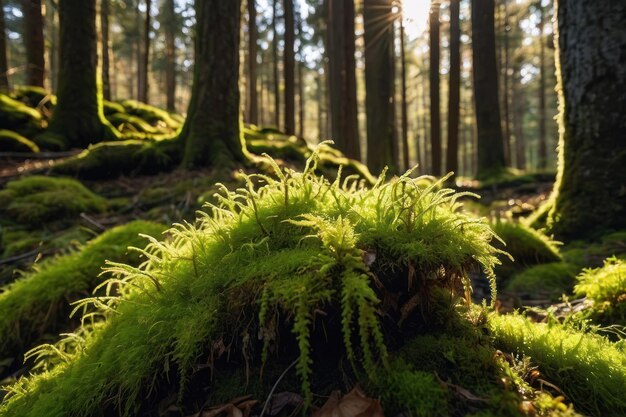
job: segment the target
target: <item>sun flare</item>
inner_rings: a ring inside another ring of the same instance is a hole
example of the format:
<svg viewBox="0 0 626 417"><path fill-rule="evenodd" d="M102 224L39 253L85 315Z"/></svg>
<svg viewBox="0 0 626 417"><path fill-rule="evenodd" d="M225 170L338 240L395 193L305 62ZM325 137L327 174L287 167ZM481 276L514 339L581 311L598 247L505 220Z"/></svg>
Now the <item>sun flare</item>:
<svg viewBox="0 0 626 417"><path fill-rule="evenodd" d="M423 33L427 26L428 17L431 0L402 0L403 17L405 22L405 29L407 34L410 39L414 39Z"/></svg>

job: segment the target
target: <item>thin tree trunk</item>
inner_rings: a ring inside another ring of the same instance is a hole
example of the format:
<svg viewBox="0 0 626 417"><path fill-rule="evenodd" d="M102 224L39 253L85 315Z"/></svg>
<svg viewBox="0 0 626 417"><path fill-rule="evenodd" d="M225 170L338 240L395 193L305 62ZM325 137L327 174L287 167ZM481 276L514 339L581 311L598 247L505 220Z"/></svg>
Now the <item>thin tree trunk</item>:
<svg viewBox="0 0 626 417"><path fill-rule="evenodd" d="M519 66L516 66L513 70L514 75L513 80L513 123L515 139L516 159L516 167L521 170L526 169L526 160L525 156L526 152L525 148L524 127L523 121L524 117L525 99L524 90L521 84L521 76Z"/></svg>
<svg viewBox="0 0 626 417"><path fill-rule="evenodd" d="M7 52L7 47L5 25L5 19L3 6L3 0L0 0L0 91L5 93L9 91L8 67Z"/></svg>
<svg viewBox="0 0 626 417"><path fill-rule="evenodd" d="M361 158L358 124L355 47L355 6L353 0L330 0L326 3L328 27L326 42L326 46L328 61L328 72L331 136L337 147L349 157L357 160Z"/></svg>
<svg viewBox="0 0 626 417"><path fill-rule="evenodd" d="M149 100L149 74L150 52L150 44L151 18L150 13L152 0L145 0L146 8L146 13L144 21L143 34L143 49L141 52L141 69L142 73L140 78L141 82L138 93L138 100L147 104Z"/></svg>
<svg viewBox="0 0 626 417"><path fill-rule="evenodd" d="M399 20L400 22L400 37L401 71L401 119L403 154L403 169L407 171L410 167L409 145L408 136L408 125L407 90L406 58L405 51L405 33L403 21L403 16L401 15Z"/></svg>
<svg viewBox="0 0 626 417"><path fill-rule="evenodd" d="M510 120L510 114L509 105L510 101L509 86L509 69L510 65L509 30L510 32L508 9L508 0L503 0L504 18L504 54L504 63L502 72L503 82L503 100L504 134L504 144L505 162L507 166L512 166L512 161L511 135Z"/></svg>
<svg viewBox="0 0 626 417"><path fill-rule="evenodd" d="M179 138L185 145L182 165L187 168L206 166L216 166L229 167L246 159L245 144L240 131L239 113L240 107L239 79L240 59L239 52L241 4L239 0L202 0L195 3L197 23L196 29L194 78L192 88L192 93L186 121Z"/></svg>
<svg viewBox="0 0 626 417"><path fill-rule="evenodd" d="M101 54L102 58L101 71L103 98L107 100L111 100L110 71L110 55L109 32L109 0L101 0L100 11L101 48Z"/></svg>
<svg viewBox="0 0 626 417"><path fill-rule="evenodd" d="M248 107L248 122L252 124L258 124L258 109L257 70L258 32L256 20L257 16L256 7L256 0L247 0L248 18L248 75L247 79L248 93L247 101Z"/></svg>
<svg viewBox="0 0 626 417"><path fill-rule="evenodd" d="M450 61L449 84L448 117L448 136L446 166L447 171L458 173L459 163L459 128L460 106L460 79L461 75L460 30L460 0L451 0L450 5Z"/></svg>
<svg viewBox="0 0 626 417"><path fill-rule="evenodd" d="M49 83L51 91L56 92L57 87L58 69L58 43L59 43L57 26L58 28L58 5L53 2L50 2L50 6L46 10L47 24L50 42L48 52L48 67Z"/></svg>
<svg viewBox="0 0 626 417"><path fill-rule="evenodd" d="M278 13L277 6L278 0L272 0L272 20L271 24L273 37L272 42L273 77L274 97L274 121L276 128L280 128L281 114L280 86L278 62L279 62L279 53L278 49L279 43L277 28L277 18L278 20L277 11Z"/></svg>
<svg viewBox="0 0 626 417"><path fill-rule="evenodd" d="M394 37L392 13L392 0L364 0L363 5L364 34L367 130L367 166L375 173L380 173L386 165L392 175L397 172L396 143L393 108L395 105L393 93L393 53Z"/></svg>
<svg viewBox="0 0 626 417"><path fill-rule="evenodd" d="M24 42L26 49L26 59L27 63L26 72L26 82L28 85L44 87L45 72L44 41L43 29L44 25L41 0L23 0L22 4L24 28Z"/></svg>
<svg viewBox="0 0 626 417"><path fill-rule="evenodd" d="M482 179L500 174L505 167L501 120L500 116L498 86L498 77L496 59L494 18L495 5L493 0L472 0L472 22L474 93L477 131L478 151L478 157L477 178Z"/></svg>
<svg viewBox="0 0 626 417"><path fill-rule="evenodd" d="M432 174L438 176L442 174L442 169L441 165L442 161L441 129L440 110L440 78L439 74L440 60L440 44L439 21L439 12L440 6L439 1L433 0L431 4L430 15L430 35L429 39L430 49L430 98L431 140L432 164Z"/></svg>
<svg viewBox="0 0 626 417"><path fill-rule="evenodd" d="M163 20L165 39L165 75L166 109L171 112L176 111L176 48L175 44L176 40L176 30L177 28L175 12L175 0L165 0L163 12L165 16Z"/></svg>
<svg viewBox="0 0 626 417"><path fill-rule="evenodd" d="M298 62L298 92L299 106L298 104L299 113L298 122L299 120L298 133L298 137L304 138L305 134L305 98L304 75L304 70L303 72L304 63Z"/></svg>
<svg viewBox="0 0 626 417"><path fill-rule="evenodd" d="M432 156L430 152L428 144L430 143L429 136L429 121L427 117L428 112L426 111L427 107L429 109L427 97L426 81L426 77L424 76L421 89L422 99L423 104L421 113L422 117L423 139L423 158L424 166L422 172L427 173L432 172Z"/></svg>
<svg viewBox="0 0 626 417"><path fill-rule="evenodd" d="M544 171L547 167L547 148L546 125L546 92L545 69L545 48L544 25L544 10L540 0L537 5L539 9L539 21L538 25L539 33L539 92L539 141L538 168Z"/></svg>
<svg viewBox="0 0 626 417"><path fill-rule="evenodd" d="M284 8L285 36L284 43L285 47L283 56L284 64L285 100L285 132L290 135L296 134L295 111L295 17L293 0L284 0Z"/></svg>

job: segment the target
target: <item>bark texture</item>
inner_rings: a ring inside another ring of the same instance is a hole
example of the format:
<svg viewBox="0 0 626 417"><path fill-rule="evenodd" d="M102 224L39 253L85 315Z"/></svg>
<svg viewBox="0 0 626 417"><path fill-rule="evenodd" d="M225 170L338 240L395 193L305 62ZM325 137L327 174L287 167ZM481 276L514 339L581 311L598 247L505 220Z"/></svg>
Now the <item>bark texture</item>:
<svg viewBox="0 0 626 417"><path fill-rule="evenodd" d="M327 0L328 21L327 42L326 48L328 60L330 96L331 136L338 149L344 152L348 157L359 160L361 156L358 128L355 46L355 6L353 0Z"/></svg>
<svg viewBox="0 0 626 417"><path fill-rule="evenodd" d="M504 170L505 164L498 91L498 75L496 61L494 18L495 9L494 0L472 0L472 26L474 94L477 130L477 151L478 155L477 178L482 179L497 175Z"/></svg>
<svg viewBox="0 0 626 417"><path fill-rule="evenodd" d="M295 23L294 0L284 0L284 12L285 16L284 20L285 26L284 44L285 46L283 58L284 69L285 95L285 132L291 135L295 135L296 131L295 114Z"/></svg>
<svg viewBox="0 0 626 417"><path fill-rule="evenodd" d="M5 19L3 6L3 2L4 1L0 0L0 92L9 92L8 68L7 51L7 47L5 25Z"/></svg>
<svg viewBox="0 0 626 417"><path fill-rule="evenodd" d="M451 0L450 5L450 61L449 84L448 115L448 137L446 161L446 171L458 173L459 165L459 129L460 107L460 89L461 65L460 42L461 31L460 30L460 0Z"/></svg>
<svg viewBox="0 0 626 417"><path fill-rule="evenodd" d="M561 238L590 238L608 229L623 229L626 225L626 142L624 137L626 105L623 95L626 88L626 5L623 1L599 0L592 3L569 0L558 0L557 4L557 18L555 27L557 54L557 71L560 113L559 118L559 169L556 188L555 204L550 214L549 223L553 232Z"/></svg>
<svg viewBox="0 0 626 417"><path fill-rule="evenodd" d="M178 26L176 21L175 8L175 0L165 0L163 11L163 22L165 37L165 73L166 95L166 109L171 112L176 112L176 31Z"/></svg>
<svg viewBox="0 0 626 417"><path fill-rule="evenodd" d="M109 30L109 12L110 14L109 0L101 0L100 17L101 43L101 51L102 61L101 68L102 86L103 98L107 100L111 100L110 71L110 53Z"/></svg>
<svg viewBox="0 0 626 417"><path fill-rule="evenodd" d="M257 81L257 54L258 48L257 44L258 40L258 32L256 20L257 16L255 0L247 0L248 22L248 66L247 70L248 77L247 84L248 90L247 88L248 122L252 124L258 124L258 104Z"/></svg>
<svg viewBox="0 0 626 417"><path fill-rule="evenodd" d="M22 0L22 8L24 16L23 20L24 24L24 41L26 49L26 83L29 85L44 87L45 71L44 42L43 29L44 25L41 0Z"/></svg>
<svg viewBox="0 0 626 417"><path fill-rule="evenodd" d="M439 74L440 62L440 35L439 12L440 6L439 1L434 0L431 5L429 22L430 28L430 51L429 55L430 69L430 90L431 146L432 168L432 174L438 176L442 174L442 156L441 133L440 104L440 78Z"/></svg>
<svg viewBox="0 0 626 417"><path fill-rule="evenodd" d="M185 124L179 138L184 143L183 166L190 168L205 166L229 166L238 161L245 161L245 146L241 132L239 111L240 101L238 82L239 73L240 5L240 0L202 0L195 3L197 21L196 30L194 79L192 89L192 95Z"/></svg>
<svg viewBox="0 0 626 417"><path fill-rule="evenodd" d="M370 170L377 174L387 165L391 173L397 172L394 155L395 140L394 127L394 108L393 83L394 53L393 49L394 39L392 8L392 0L364 0L363 6L365 61L367 135L367 164Z"/></svg>

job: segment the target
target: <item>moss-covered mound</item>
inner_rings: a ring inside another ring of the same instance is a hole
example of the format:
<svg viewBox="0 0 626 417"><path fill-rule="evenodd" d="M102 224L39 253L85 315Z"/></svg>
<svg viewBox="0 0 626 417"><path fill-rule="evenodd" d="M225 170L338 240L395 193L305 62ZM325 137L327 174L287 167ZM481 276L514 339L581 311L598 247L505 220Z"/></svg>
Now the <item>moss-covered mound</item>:
<svg viewBox="0 0 626 417"><path fill-rule="evenodd" d="M0 126L4 129L8 129L19 133L27 137L31 137L44 128L46 124L41 113L25 104L6 95L0 93Z"/></svg>
<svg viewBox="0 0 626 417"><path fill-rule="evenodd" d="M20 224L33 227L40 226L48 222L73 218L83 212L92 213L104 212L107 205L106 200L90 191L78 181L67 178L57 178L42 176L30 176L7 183L6 188L0 192L0 211L5 219Z"/></svg>
<svg viewBox="0 0 626 417"><path fill-rule="evenodd" d="M182 124L179 119L174 117L166 111L150 105L133 100L126 100L120 103L127 113L131 115L136 116L152 125L161 124L170 129L175 130L181 127Z"/></svg>
<svg viewBox="0 0 626 417"><path fill-rule="evenodd" d="M10 130L0 129L0 152L10 152L33 153L39 152L39 147L34 143L28 139L19 134L15 132Z"/></svg>
<svg viewBox="0 0 626 417"><path fill-rule="evenodd" d="M304 398L311 402L312 394L338 385L343 374L354 380L375 382L390 360L389 352L402 347L410 337L439 327L458 316L459 299L467 306L471 289L467 273L476 267L484 271L494 285L492 272L498 251L490 243L493 234L487 223L463 214L454 192L434 184L424 188L407 176L366 189L359 177L339 178L332 183L314 174L315 164L310 161L303 173L276 168L277 180L263 175L248 176L246 189L222 192L219 206L209 206L194 225L184 224L171 229L171 242L153 241L144 252L149 260L139 268L117 263L109 264L110 279L102 286L106 293L77 304L87 310L83 326L55 347L44 346L34 351L43 372L10 386L11 395L0 408L0 414L14 416L92 415L95 409L107 414L147 415L155 411L159 399L177 392L185 413L196 412L207 401L215 401L227 386L245 394L255 384L266 397L277 376L293 361ZM234 371L244 375L249 385L224 383ZM418 373L406 378L421 378Z"/></svg>
<svg viewBox="0 0 626 417"><path fill-rule="evenodd" d="M577 277L577 283L575 287L574 292L577 296L586 297L591 304L584 315L589 317L598 322L604 324L615 324L626 325L626 261L615 258L609 258L605 262L603 267L594 269L586 269L582 274Z"/></svg>
<svg viewBox="0 0 626 417"><path fill-rule="evenodd" d="M496 275L504 281L513 275L516 271L520 271L530 266L545 263L560 262L562 259L555 242L551 241L547 236L542 233L517 222L498 221L493 226L494 231L506 244L504 248L514 259L504 259L502 265L497 268Z"/></svg>
<svg viewBox="0 0 626 417"><path fill-rule="evenodd" d="M575 278L581 267L565 262L554 262L544 264L536 265L515 274L511 278L506 285L506 290L522 295L538 298L545 298L556 299L562 295L569 293L572 289L575 282Z"/></svg>
<svg viewBox="0 0 626 417"><path fill-rule="evenodd" d="M37 341L41 342L45 334L56 334L60 330L69 330L67 318L71 309L69 303L89 295L100 282L100 271L106 260L113 260L134 265L139 265L139 253L128 249L131 246L142 246L146 241L140 234L158 236L166 229L163 225L142 221L135 221L124 225L113 228L87 243L83 248L76 252L50 259L35 267L34 271L26 274L20 279L5 287L0 289L0 362L7 357L17 358Z"/></svg>
<svg viewBox="0 0 626 417"><path fill-rule="evenodd" d="M38 86L17 86L12 94L15 99L24 103L30 107L38 109L41 109L42 113L49 114L56 104L57 99L55 95L49 92L43 88Z"/></svg>
<svg viewBox="0 0 626 417"><path fill-rule="evenodd" d="M557 323L535 323L519 315L510 315L504 316L492 315L489 321L496 343L504 350L528 356L539 368L536 379L549 379L582 411L593 416L620 417L626 415L626 356L619 346L598 335L577 331L563 326Z"/></svg>

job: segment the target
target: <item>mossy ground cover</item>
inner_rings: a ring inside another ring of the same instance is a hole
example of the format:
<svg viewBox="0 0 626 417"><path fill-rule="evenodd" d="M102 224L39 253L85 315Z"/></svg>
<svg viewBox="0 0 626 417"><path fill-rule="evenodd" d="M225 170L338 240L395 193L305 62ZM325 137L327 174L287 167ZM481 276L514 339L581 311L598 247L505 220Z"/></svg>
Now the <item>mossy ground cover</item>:
<svg viewBox="0 0 626 417"><path fill-rule="evenodd" d="M69 303L89 295L101 280L99 277L106 260L114 260L135 265L139 264L139 252L127 249L131 246L141 246L147 240L139 235L144 233L158 237L165 230L164 226L154 223L142 221L135 221L109 230L89 242L83 247L69 254L51 258L36 266L29 272L25 272L21 278L9 285L0 288L0 358L14 357L17 364L21 353L33 347L35 342L41 342L43 337L49 337L61 330L69 330L67 318L71 309Z"/></svg>
<svg viewBox="0 0 626 417"><path fill-rule="evenodd" d="M593 269L587 269L577 277L577 282L574 289L574 295L581 297L586 297L590 304L587 309L580 314L584 317L592 319L595 322L605 325L626 325L626 261L614 257L606 260L602 267Z"/></svg>

